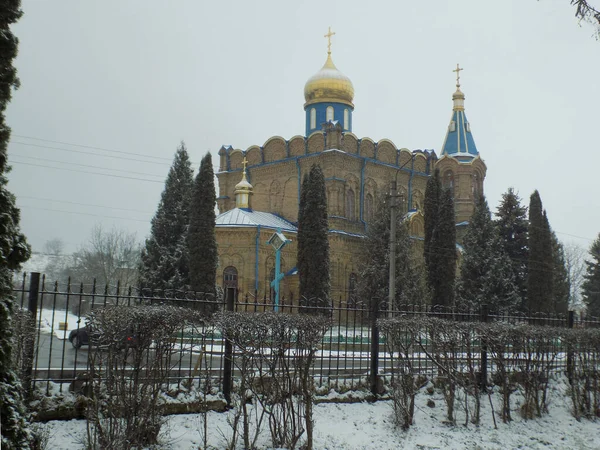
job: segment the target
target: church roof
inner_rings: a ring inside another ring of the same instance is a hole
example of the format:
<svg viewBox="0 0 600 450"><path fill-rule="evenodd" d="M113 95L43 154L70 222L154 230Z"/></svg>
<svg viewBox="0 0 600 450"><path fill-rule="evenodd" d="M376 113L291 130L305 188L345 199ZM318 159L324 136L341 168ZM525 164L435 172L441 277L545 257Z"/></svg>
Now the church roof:
<svg viewBox="0 0 600 450"><path fill-rule="evenodd" d="M297 227L290 222L274 214L242 208L234 208L219 215L216 219L216 227L259 227L269 229L281 229L281 231L293 232L297 233Z"/></svg>
<svg viewBox="0 0 600 450"><path fill-rule="evenodd" d="M448 156L457 157L460 161L470 160L479 155L471 131L470 125L465 114L464 102L465 96L460 87L460 78L459 74L462 69L457 65L457 69L453 71L457 73L456 90L452 96L453 102L453 110L452 115L446 136L442 148L442 156Z"/></svg>

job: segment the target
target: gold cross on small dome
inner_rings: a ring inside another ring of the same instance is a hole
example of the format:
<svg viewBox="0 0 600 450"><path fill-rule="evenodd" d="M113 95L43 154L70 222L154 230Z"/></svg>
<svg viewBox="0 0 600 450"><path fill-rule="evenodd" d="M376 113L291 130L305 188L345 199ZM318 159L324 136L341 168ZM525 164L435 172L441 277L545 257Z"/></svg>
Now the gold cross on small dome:
<svg viewBox="0 0 600 450"><path fill-rule="evenodd" d="M460 71L465 70L462 68L460 68L458 62L457 65L456 69L453 70L453 72L456 72L457 76L456 74L457 79L456 84L457 88L460 87Z"/></svg>
<svg viewBox="0 0 600 450"><path fill-rule="evenodd" d="M246 156L245 155L242 163L243 165L243 172L246 172L247 163L248 163Z"/></svg>
<svg viewBox="0 0 600 450"><path fill-rule="evenodd" d="M337 33L331 31L331 27L328 27L328 33L324 35L328 40L328 54L332 53L331 52L331 37Z"/></svg>

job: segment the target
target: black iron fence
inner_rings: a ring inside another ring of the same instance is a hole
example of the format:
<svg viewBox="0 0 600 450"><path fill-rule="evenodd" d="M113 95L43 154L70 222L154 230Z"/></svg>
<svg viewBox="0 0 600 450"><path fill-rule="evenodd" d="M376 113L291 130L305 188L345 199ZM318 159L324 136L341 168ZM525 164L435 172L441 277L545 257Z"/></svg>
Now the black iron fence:
<svg viewBox="0 0 600 450"><path fill-rule="evenodd" d="M277 306L267 298L259 299L257 295L229 293L218 297L198 293L175 291L159 292L119 286L100 286L95 283L51 282L37 272L22 277L14 288L14 293L22 309L29 311L35 322L35 344L32 348L31 365L28 378L32 388L43 386L48 392L52 382L62 384L75 382L89 370L88 347L73 344L69 338L72 332L86 326L86 314L96 308L153 304L167 304L212 312L224 310L257 313L276 310L283 313L301 313L303 308L298 303L282 301ZM313 311L330 318L330 325L315 356L312 371L316 386L349 391L360 386L369 387L374 393L380 391L380 382L392 373L396 351L385 333L380 333L379 319L390 318L420 319L425 318L444 319L449 322L479 323L494 322L563 328L600 328L598 318L582 318L572 313L564 317L546 314L515 315L498 313L490 314L486 306L479 311L467 311L423 305L399 305L392 309L383 301L372 299L367 302L356 301L336 302L329 307L313 307ZM171 382L180 383L199 376L199 367L203 368L226 395L231 388L231 380L235 375L236 349L222 337L220 330L209 322L201 328L183 328L172 338L176 349L171 360ZM423 329L418 332L419 344L411 347L410 356L412 369L417 373L433 376L439 374L439 367L430 353L434 351L428 336L433 336L435 320L423 323ZM470 339L458 343L455 352L457 358L476 357L478 370L484 375L495 368L488 361L488 347L474 326ZM552 340L554 359L552 363L552 370L565 370L574 362L573 348L558 338Z"/></svg>

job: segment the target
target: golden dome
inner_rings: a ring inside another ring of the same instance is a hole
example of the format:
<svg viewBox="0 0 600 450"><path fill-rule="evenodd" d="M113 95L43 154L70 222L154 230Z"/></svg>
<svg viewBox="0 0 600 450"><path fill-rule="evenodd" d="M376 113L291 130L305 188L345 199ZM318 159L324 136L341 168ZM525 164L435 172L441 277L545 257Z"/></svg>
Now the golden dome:
<svg viewBox="0 0 600 450"><path fill-rule="evenodd" d="M304 90L305 102L305 108L312 104L324 102L331 102L342 103L354 108L353 102L354 90L351 80L337 69L332 60L330 52L328 52L327 60L322 68L306 82Z"/></svg>

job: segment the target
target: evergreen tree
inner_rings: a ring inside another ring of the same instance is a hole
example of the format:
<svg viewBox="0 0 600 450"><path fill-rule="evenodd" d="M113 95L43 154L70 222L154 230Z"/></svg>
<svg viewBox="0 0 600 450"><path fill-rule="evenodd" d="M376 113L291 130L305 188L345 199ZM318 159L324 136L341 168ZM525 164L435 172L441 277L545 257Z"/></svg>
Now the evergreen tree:
<svg viewBox="0 0 600 450"><path fill-rule="evenodd" d="M454 295L456 271L456 230L454 204L451 190L442 188L438 168L428 181L425 194L424 205L425 230L424 249L424 255L427 272L428 285L431 290L432 300L432 306L450 306L454 304Z"/></svg>
<svg viewBox="0 0 600 450"><path fill-rule="evenodd" d="M553 263L551 233L547 216L542 206L542 202L538 191L537 190L531 195L529 209L529 232L528 245L529 249L528 270L528 283L527 287L528 297L528 307L531 312L550 312L553 299Z"/></svg>
<svg viewBox="0 0 600 450"><path fill-rule="evenodd" d="M189 260L189 267L190 289L194 291L209 294L215 294L216 273L218 260L217 247L215 235L215 224L216 216L215 212L216 198L211 154L207 153L201 160L199 172L194 182L189 213L190 218L187 237Z"/></svg>
<svg viewBox="0 0 600 450"><path fill-rule="evenodd" d="M19 0L7 0L0 3L0 424L1 434L0 447L7 450L18 449L29 449L30 435L25 417L26 413L22 398L21 385L13 368L12 351L12 317L14 306L12 295L12 275L30 255L30 248L20 230L20 212L15 203L15 197L7 188L8 180L6 176L10 169L7 164L8 154L7 149L11 131L5 120L5 110L11 99L12 91L19 86L16 69L13 65L13 61L17 54L18 40L13 34L9 27L22 16Z"/></svg>
<svg viewBox="0 0 600 450"><path fill-rule="evenodd" d="M498 230L501 244L510 261L511 265L513 278L518 290L520 298L520 303L519 305L522 310L526 310L527 290L527 276L529 249L528 248L528 230L527 207L521 205L521 200L512 187L507 192L502 195L502 199L496 211L496 218L495 223Z"/></svg>
<svg viewBox="0 0 600 450"><path fill-rule="evenodd" d="M424 230L424 256L429 275L432 271L430 264L431 248L433 235L438 219L442 190L439 169L436 169L433 176L429 177L426 187L424 202L424 217L425 221Z"/></svg>
<svg viewBox="0 0 600 450"><path fill-rule="evenodd" d="M482 196L477 201L464 238L462 260L460 268L460 276L457 286L457 303L463 306L479 309L482 305L487 304L491 312L508 311L514 311L520 304L518 289L514 282L513 267L502 245L498 230L491 219L491 215L486 199Z"/></svg>
<svg viewBox="0 0 600 450"><path fill-rule="evenodd" d="M554 232L550 230L551 241L552 245L552 265L553 275L552 298L552 304L549 311L558 314L566 315L568 312L570 300L571 285L568 271L566 263L564 248Z"/></svg>
<svg viewBox="0 0 600 450"><path fill-rule="evenodd" d="M329 243L328 238L328 226L327 205L324 176L320 166L315 164L311 169L308 177L302 185L301 200L302 205L299 210L298 225L298 265L300 276L300 284L299 288L301 305L306 307L305 311L311 313L318 312L318 310L311 310L311 307L330 305Z"/></svg>
<svg viewBox="0 0 600 450"><path fill-rule="evenodd" d="M141 286L155 290L176 289L186 289L189 285L189 273L188 256L186 239L189 222L189 213L190 201L193 183L193 172L185 145L182 141L176 152L173 163L168 174L157 211L151 222L151 234L145 243L145 247L142 252L140 274Z"/></svg>
<svg viewBox="0 0 600 450"><path fill-rule="evenodd" d="M598 236L589 249L590 260L586 260L586 272L584 276L584 281L582 285L582 293L584 301L587 305L587 312L589 316L600 318L600 232Z"/></svg>
<svg viewBox="0 0 600 450"><path fill-rule="evenodd" d="M389 267L390 207L389 203L382 200L378 200L375 214L367 229L366 237L363 242L362 258L360 262L357 296L367 302L372 299L388 300L389 296ZM410 237L408 223L403 217L399 217L396 230L396 304L426 304L429 299L429 292L427 286L423 258L417 251L416 241Z"/></svg>

